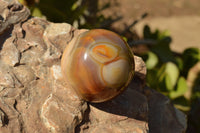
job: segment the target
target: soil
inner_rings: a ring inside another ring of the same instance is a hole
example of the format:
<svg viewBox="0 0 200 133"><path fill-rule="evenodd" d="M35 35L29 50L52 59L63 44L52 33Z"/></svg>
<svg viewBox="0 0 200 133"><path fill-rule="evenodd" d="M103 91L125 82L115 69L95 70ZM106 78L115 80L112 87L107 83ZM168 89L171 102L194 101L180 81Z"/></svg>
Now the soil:
<svg viewBox="0 0 200 133"><path fill-rule="evenodd" d="M170 34L173 40L171 44L171 49L177 52L181 52L185 49L189 47L195 47L200 48L200 36L199 38L200 32L200 0L164 0L160 1L156 0L148 0L144 1L138 0L103 0L98 2L102 5L107 2L111 2L111 6L107 9L103 11L105 16L122 16L123 18L111 26L123 29L125 25L129 25L133 23L136 19L140 19L144 13L148 13L148 16L144 19L140 20L131 30L135 30L142 37L142 31L145 24L149 24L152 30L158 29L161 30L167 30Z"/></svg>

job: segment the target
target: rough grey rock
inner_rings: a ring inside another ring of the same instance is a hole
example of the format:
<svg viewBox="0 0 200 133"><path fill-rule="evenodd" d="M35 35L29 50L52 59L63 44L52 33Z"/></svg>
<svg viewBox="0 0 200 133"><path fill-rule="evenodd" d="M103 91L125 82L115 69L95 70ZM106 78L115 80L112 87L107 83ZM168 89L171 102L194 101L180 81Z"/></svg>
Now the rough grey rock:
<svg viewBox="0 0 200 133"><path fill-rule="evenodd" d="M16 24L16 23L25 21L30 15L30 11L25 7L21 5L18 1L19 0L1 0L0 13L0 34L8 27L12 25L12 24Z"/></svg>
<svg viewBox="0 0 200 133"><path fill-rule="evenodd" d="M0 0L0 56L0 133L32 133L36 132L41 133L99 133L117 133L115 132L124 133L132 132L141 133L146 133L150 132L157 133L163 133L168 132L175 133L184 132L186 127L186 122L183 114L174 108L169 99L145 86L145 82L146 68L144 63L140 57L134 56L136 65L134 78L126 90L121 95L110 101L97 104L88 103L78 98L74 91L68 88L70 88L64 80L61 71L60 61L63 51L67 44L83 30L74 29L71 25L64 23L55 24L39 18L29 17L29 10L13 0L8 1ZM169 128L172 123L174 128Z"/></svg>
<svg viewBox="0 0 200 133"><path fill-rule="evenodd" d="M148 88L147 89L146 91L150 92L151 94L148 95L149 103L148 101L149 109L149 127L151 127L149 131L149 132L156 133L184 133L186 130L187 125L186 124L186 116L181 112L174 107L173 106L168 98L157 92Z"/></svg>

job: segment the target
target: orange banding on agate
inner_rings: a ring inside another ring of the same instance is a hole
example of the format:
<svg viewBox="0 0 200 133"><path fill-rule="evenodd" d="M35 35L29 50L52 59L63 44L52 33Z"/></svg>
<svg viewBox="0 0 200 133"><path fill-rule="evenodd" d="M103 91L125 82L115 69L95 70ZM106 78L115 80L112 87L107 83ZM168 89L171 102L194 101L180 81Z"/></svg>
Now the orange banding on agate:
<svg viewBox="0 0 200 133"><path fill-rule="evenodd" d="M93 58L97 61L103 63L113 60L114 58L118 56L118 49L115 47L111 45L101 44L99 45L98 45L92 48L91 52L90 53Z"/></svg>
<svg viewBox="0 0 200 133"><path fill-rule="evenodd" d="M100 56L102 56L106 58L110 58L114 55L111 55L114 53L113 49L112 49L105 45L99 45L93 48L93 52L99 55Z"/></svg>
<svg viewBox="0 0 200 133"><path fill-rule="evenodd" d="M88 54L85 51L87 50L83 47L78 47L73 54L73 60L71 65L73 66L68 73L70 75L71 83L73 83L75 87L76 86L75 90L78 88L81 94L95 94L102 90L102 88L103 88L101 84L97 82L98 80L97 75L98 77L97 73L93 72L94 71L90 68L95 68L97 72L98 70L98 69L93 63L89 63L88 59L84 59L84 54ZM95 80L92 80L93 79Z"/></svg>
<svg viewBox="0 0 200 133"><path fill-rule="evenodd" d="M84 36L86 37L82 37L81 36L80 41L82 44L82 46L87 47L87 46L92 44L92 43L96 41L90 36Z"/></svg>
<svg viewBox="0 0 200 133"><path fill-rule="evenodd" d="M131 49L128 46L128 45L120 36L113 32L102 29L96 29L87 31L80 34L70 41L63 54L61 62L62 73L67 83L71 89L75 90L79 97L87 101L94 102L103 102L109 100L113 98L122 92L127 86L130 82L133 76L134 72L134 60Z"/></svg>

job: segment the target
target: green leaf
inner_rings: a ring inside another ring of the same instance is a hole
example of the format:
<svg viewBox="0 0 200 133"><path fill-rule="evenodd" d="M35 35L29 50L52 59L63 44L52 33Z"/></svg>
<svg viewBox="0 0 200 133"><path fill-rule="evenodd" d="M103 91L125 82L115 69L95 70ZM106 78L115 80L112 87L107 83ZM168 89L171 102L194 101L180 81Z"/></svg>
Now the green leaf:
<svg viewBox="0 0 200 133"><path fill-rule="evenodd" d="M180 77L178 81L176 90L172 91L171 91L169 95L171 99L174 99L183 95L184 95L184 94L187 90L188 89L186 81L184 77Z"/></svg>
<svg viewBox="0 0 200 133"><path fill-rule="evenodd" d="M146 79L147 77L147 82L148 86L150 86L152 88L157 89L158 87L157 75L157 71L159 70L155 69L150 69L152 70L147 70L147 74Z"/></svg>
<svg viewBox="0 0 200 133"><path fill-rule="evenodd" d="M176 57L175 60L176 58L176 62L179 69L181 72L183 69L183 64L184 66L183 61L180 57Z"/></svg>
<svg viewBox="0 0 200 133"><path fill-rule="evenodd" d="M187 77L188 72L190 68L192 68L199 60L200 62L200 50L197 48L190 48L186 49L183 53L182 58L183 56L183 63L184 65L183 72L182 72L185 77Z"/></svg>
<svg viewBox="0 0 200 133"><path fill-rule="evenodd" d="M183 96L181 96L177 98L172 100L173 103L175 107L182 111L187 112L190 110L190 102Z"/></svg>
<svg viewBox="0 0 200 133"><path fill-rule="evenodd" d="M171 80L172 87L171 85L172 88L169 89L171 90L175 85L176 83L179 75L179 71L177 67L174 63L170 62L166 64L166 72L169 76L169 80Z"/></svg>
<svg viewBox="0 0 200 133"><path fill-rule="evenodd" d="M26 5L26 0L18 0L22 5Z"/></svg>
<svg viewBox="0 0 200 133"><path fill-rule="evenodd" d="M172 79L170 79L170 75L167 73L164 80L165 80L166 89L169 91L173 90L174 86L174 83L172 83Z"/></svg>
<svg viewBox="0 0 200 133"><path fill-rule="evenodd" d="M179 76L179 71L177 67L174 63L170 62L169 62L165 64L160 68L160 70L158 72L159 81L158 79L159 85L161 90L166 90L170 91L173 90L176 84L177 80Z"/></svg>
<svg viewBox="0 0 200 133"><path fill-rule="evenodd" d="M169 61L173 62L177 62L176 61L172 52L169 45L171 41L171 38L170 37L166 37L164 38L157 43L159 44L157 44L152 47L151 46L151 51L153 51L159 58L162 63L169 62Z"/></svg>
<svg viewBox="0 0 200 133"><path fill-rule="evenodd" d="M193 91L192 95L192 99L200 99L200 69L199 69L199 73L196 73L197 74L195 80L191 78L192 79L186 79L189 80L193 81L193 85L192 89ZM193 73L192 75L194 76L196 74ZM195 72L198 70L196 68ZM200 68L200 66L198 67L199 68Z"/></svg>
<svg viewBox="0 0 200 133"><path fill-rule="evenodd" d="M151 38L151 31L149 26L147 25L145 25L143 30L143 34L144 38Z"/></svg>
<svg viewBox="0 0 200 133"><path fill-rule="evenodd" d="M35 7L34 7L32 11L32 16L38 17L42 17L43 15L39 8Z"/></svg>
<svg viewBox="0 0 200 133"><path fill-rule="evenodd" d="M163 40L162 39L170 36L170 34L168 30L164 30L166 31L159 32L158 37L159 40Z"/></svg>
<svg viewBox="0 0 200 133"><path fill-rule="evenodd" d="M153 32L151 30L149 26L147 25L144 26L143 35L145 39L151 39L158 40L159 38L160 31L157 29Z"/></svg>
<svg viewBox="0 0 200 133"><path fill-rule="evenodd" d="M125 36L121 36L126 43L128 40Z"/></svg>
<svg viewBox="0 0 200 133"><path fill-rule="evenodd" d="M147 69L151 69L155 67L158 63L159 60L158 59L157 55L152 52L148 52L147 56L148 54L148 57L146 61L146 65Z"/></svg>

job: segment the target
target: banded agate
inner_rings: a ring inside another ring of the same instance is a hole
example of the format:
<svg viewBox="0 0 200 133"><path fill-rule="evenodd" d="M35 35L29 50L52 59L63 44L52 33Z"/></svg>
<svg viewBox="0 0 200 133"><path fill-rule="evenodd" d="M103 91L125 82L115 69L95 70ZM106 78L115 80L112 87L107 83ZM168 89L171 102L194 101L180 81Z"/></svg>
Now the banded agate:
<svg viewBox="0 0 200 133"><path fill-rule="evenodd" d="M61 62L62 73L70 87L75 90L75 91L79 97L87 101L94 102L103 102L109 100L113 98L119 94L126 88L133 76L134 72L134 60L133 55L128 45L120 36L113 32L107 30L99 29L95 29L88 31L84 32L72 40L68 45L64 51Z"/></svg>

